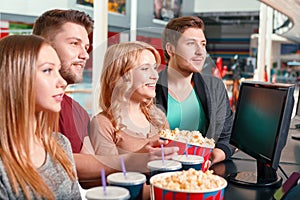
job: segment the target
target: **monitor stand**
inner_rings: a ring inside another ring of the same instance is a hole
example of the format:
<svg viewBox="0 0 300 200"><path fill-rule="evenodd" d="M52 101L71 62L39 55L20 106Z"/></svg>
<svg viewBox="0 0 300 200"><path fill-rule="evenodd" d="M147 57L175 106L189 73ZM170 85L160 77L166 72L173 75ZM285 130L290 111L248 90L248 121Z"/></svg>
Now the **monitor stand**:
<svg viewBox="0 0 300 200"><path fill-rule="evenodd" d="M281 186L282 182L282 179L279 175L278 177L276 171L272 168L261 163L257 162L257 172L241 172L233 173L231 174L227 177L229 182L240 185L244 186L257 187L275 187L277 188Z"/></svg>

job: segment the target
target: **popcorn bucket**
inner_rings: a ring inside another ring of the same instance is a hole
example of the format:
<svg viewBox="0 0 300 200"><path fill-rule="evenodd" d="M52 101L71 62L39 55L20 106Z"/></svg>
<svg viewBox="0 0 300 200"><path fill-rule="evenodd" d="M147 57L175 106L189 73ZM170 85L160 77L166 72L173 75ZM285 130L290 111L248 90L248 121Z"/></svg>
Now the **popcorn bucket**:
<svg viewBox="0 0 300 200"><path fill-rule="evenodd" d="M203 171L205 172L207 169L208 168L206 163L209 159L213 148L203 146L199 146L185 143L173 140L171 140L167 139L169 142L166 146L166 147L170 146L169 147L175 146L179 147L179 151L178 154L181 155L185 155L187 150L187 154L191 155L195 155L202 156L204 160L203 159L202 170ZM167 138L162 138L160 139L167 140L165 139Z"/></svg>
<svg viewBox="0 0 300 200"><path fill-rule="evenodd" d="M161 177L169 177L175 173L173 172L166 172L168 173L158 174L154 176L150 179L151 189L151 199L154 200L185 200L183 199L196 200L224 200L224 195L225 189L227 185L227 181L223 178L221 177L219 178L223 180L223 185L220 186L216 188L203 190L193 191L186 191L179 189L167 189L160 186L155 185L154 181L152 181L156 178ZM218 175L213 175L216 176Z"/></svg>

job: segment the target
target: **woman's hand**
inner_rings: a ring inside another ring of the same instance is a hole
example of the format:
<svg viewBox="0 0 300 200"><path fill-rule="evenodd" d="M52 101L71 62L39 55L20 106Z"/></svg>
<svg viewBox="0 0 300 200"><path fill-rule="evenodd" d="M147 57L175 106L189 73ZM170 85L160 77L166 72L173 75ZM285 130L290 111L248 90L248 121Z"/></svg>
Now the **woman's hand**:
<svg viewBox="0 0 300 200"><path fill-rule="evenodd" d="M168 140L156 140L158 141L153 141L148 143L145 147L145 150L148 152L149 156L149 161L154 160L161 160L162 158L162 150L161 145L163 145L164 146L163 150L164 154L164 159L169 160L167 159L171 159L174 155L177 155L177 153L179 150L179 148L177 147L164 147L168 144Z"/></svg>

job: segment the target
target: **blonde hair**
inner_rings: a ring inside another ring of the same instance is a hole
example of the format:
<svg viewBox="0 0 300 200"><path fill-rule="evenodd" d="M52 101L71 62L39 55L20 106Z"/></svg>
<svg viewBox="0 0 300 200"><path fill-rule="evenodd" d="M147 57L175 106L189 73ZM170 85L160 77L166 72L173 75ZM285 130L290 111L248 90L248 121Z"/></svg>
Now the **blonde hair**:
<svg viewBox="0 0 300 200"><path fill-rule="evenodd" d="M29 140L34 137L42 141L46 154L50 155L54 162L61 164L69 176L73 181L77 178L71 162L62 147L58 144L57 139L58 113L48 112L35 113L35 99L36 93L35 89L36 69L36 63L40 49L44 45L49 45L44 39L38 36L30 35L11 35L0 40L0 80L6 84L1 84L0 89L0 108L1 112L0 119L0 155L14 192L19 196L19 186L22 190L26 198L30 199L31 190L37 196L48 199L54 199L54 195L42 178L30 160L30 153ZM53 129L57 134L53 138ZM35 118L36 120L36 128L35 125Z"/></svg>
<svg viewBox="0 0 300 200"><path fill-rule="evenodd" d="M99 106L107 113L108 117L112 122L116 129L121 129L120 125L121 119L120 112L121 108L120 107L123 103L128 101L132 85L132 77L131 70L139 65L139 57L144 50L148 50L154 55L157 64L161 64L161 59L159 54L157 50L152 46L144 42L136 41L134 42L125 42L113 45L108 48L105 55L103 64L103 68L100 80L100 85L101 91L99 101ZM142 111L145 115L149 121L158 126L162 126L166 121L161 117L161 113L158 109L153 102L153 98L149 102L142 103L141 106Z"/></svg>

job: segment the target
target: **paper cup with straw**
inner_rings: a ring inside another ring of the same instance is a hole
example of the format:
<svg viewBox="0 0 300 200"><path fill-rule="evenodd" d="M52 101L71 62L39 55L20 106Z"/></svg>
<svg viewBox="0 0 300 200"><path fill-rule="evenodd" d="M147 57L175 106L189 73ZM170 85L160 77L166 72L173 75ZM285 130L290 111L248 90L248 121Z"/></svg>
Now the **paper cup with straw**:
<svg viewBox="0 0 300 200"><path fill-rule="evenodd" d="M161 173L166 172L177 171L181 170L182 166L183 165L179 162L172 160L165 160L164 157L164 148L162 144L161 146L161 150L162 160L154 160L147 163L147 167L150 172L150 178L155 175Z"/></svg>
<svg viewBox="0 0 300 200"><path fill-rule="evenodd" d="M111 174L107 177L107 181L110 186L117 186L125 188L129 191L130 195L130 200L134 200L143 199L143 186L146 181L146 177L144 174L137 172L127 172L126 169L123 158L121 156L120 159L122 170L122 172L119 172Z"/></svg>
<svg viewBox="0 0 300 200"><path fill-rule="evenodd" d="M87 200L127 200L131 197L130 196L129 190L128 190L125 188L113 186L106 186L106 183L105 172L103 168L101 171L101 178L102 186L100 187L96 187L88 189L85 196Z"/></svg>
<svg viewBox="0 0 300 200"><path fill-rule="evenodd" d="M193 168L197 170L201 170L204 159L202 156L194 155L176 155L172 157L172 161L173 160L180 162L182 165L182 170L187 170L191 168Z"/></svg>

